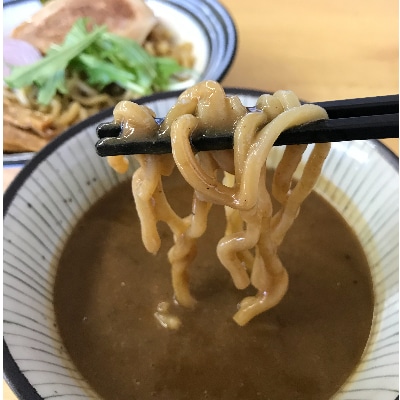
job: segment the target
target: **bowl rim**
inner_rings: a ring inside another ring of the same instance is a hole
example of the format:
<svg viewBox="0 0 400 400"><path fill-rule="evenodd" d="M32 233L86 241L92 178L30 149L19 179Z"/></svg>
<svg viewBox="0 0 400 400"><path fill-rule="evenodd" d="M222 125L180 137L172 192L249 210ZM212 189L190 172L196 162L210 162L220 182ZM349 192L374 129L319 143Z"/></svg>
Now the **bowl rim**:
<svg viewBox="0 0 400 400"><path fill-rule="evenodd" d="M115 106L111 106L95 114L67 129L62 133L50 142L42 149L37 153L27 153L33 155L22 164L15 162L4 165L4 167L19 166L23 167L22 169L6 190L4 194L3 216L5 215L9 205L17 190L26 179L35 167L64 142L77 134L85 128L98 122L111 115ZM369 141L375 144L378 151L391 165L399 174L399 157L380 141L376 139L370 139ZM156 93L133 100L135 103L140 104L179 96L184 90L169 91ZM259 96L266 93L272 93L267 91L258 89L246 88L239 87L223 86L226 94L231 95L237 94ZM26 1L24 0L11 0L14 1Z"/></svg>
<svg viewBox="0 0 400 400"><path fill-rule="evenodd" d="M3 220L7 214L9 208L21 188L30 176L35 170L45 159L59 148L66 142L77 135L87 127L92 126L110 116L112 116L113 106L111 106L69 128L33 156L22 169L3 194ZM3 375L6 382L18 397L23 400L43 400L22 372L13 358L7 344L3 336ZM399 175L399 158L388 148L378 140L372 139L377 151L390 165ZM161 93L157 93L134 100L136 103L141 104L171 98L177 98L184 90L176 90ZM224 87L226 95L233 95L237 94L241 95L258 96L267 92L261 90L236 87ZM398 396L393 400L399 400ZM94 141L97 139L94 134Z"/></svg>

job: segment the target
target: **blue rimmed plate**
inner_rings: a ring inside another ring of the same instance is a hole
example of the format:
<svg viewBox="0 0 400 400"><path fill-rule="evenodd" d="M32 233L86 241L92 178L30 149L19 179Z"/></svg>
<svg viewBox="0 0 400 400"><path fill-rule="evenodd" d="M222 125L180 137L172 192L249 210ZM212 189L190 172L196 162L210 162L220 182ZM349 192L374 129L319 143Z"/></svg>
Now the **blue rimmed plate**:
<svg viewBox="0 0 400 400"><path fill-rule="evenodd" d="M170 90L184 89L200 81L209 79L217 81L221 81L229 69L234 59L237 48L237 33L235 25L229 12L216 0L146 0L147 4L152 8L155 14L174 34L179 42L189 42L193 44L193 53L196 59L194 67L196 77L177 85L171 86ZM3 37L8 36L14 27L25 20L41 7L40 1L36 0L3 1ZM33 152L25 153L3 154L3 165L23 165L33 157Z"/></svg>

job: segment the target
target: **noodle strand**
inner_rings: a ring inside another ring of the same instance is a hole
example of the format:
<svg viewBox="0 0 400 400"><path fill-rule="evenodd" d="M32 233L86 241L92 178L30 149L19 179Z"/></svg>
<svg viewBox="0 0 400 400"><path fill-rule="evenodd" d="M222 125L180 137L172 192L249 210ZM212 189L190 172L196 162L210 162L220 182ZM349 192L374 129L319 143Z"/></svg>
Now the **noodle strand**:
<svg viewBox="0 0 400 400"><path fill-rule="evenodd" d="M197 252L197 239L206 232L208 215L212 204L223 205L227 222L224 236L219 241L216 249L219 260L230 274L234 285L240 290L252 285L256 291L254 296L244 297L233 317L234 321L241 326L246 324L253 318L278 304L288 290L289 276L278 255L278 249L297 216L302 203L311 192L321 172L324 161L330 150L330 143L315 144L305 163L301 176L296 182L293 176L302 164L307 145L287 146L273 176L271 194L267 189L267 159L276 140L283 131L291 127L328 117L326 111L315 105L310 104L302 105L293 92L279 91L272 95L261 95L256 104L257 112L248 114L237 96L227 98L220 84L207 80L183 92L167 115L160 129L156 132L152 112L145 108L122 101L114 110L115 120L123 125L123 135L148 134L171 135L172 155L141 155L135 156L141 166L133 174L132 187L141 224L143 242L147 250L153 253L157 252L160 245L160 238L157 229L157 221L165 221L169 226L174 236L174 244L168 252L168 258L171 265L172 283L177 302L186 307L192 307L197 303L190 292L189 267ZM175 164L186 181L194 189L191 214L182 219L174 212L165 195L162 184L162 177L170 175ZM200 130L208 130L216 132L234 131L234 150L195 153L191 146L190 137ZM125 167L125 162L120 159L114 164L118 168ZM271 195L277 200L278 208L274 209Z"/></svg>

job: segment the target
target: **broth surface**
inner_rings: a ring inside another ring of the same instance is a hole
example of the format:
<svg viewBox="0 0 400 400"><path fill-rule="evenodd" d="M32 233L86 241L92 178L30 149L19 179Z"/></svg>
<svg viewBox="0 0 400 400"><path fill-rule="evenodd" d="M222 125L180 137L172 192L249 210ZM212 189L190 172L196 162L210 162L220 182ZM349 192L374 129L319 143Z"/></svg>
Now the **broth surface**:
<svg viewBox="0 0 400 400"><path fill-rule="evenodd" d="M66 348L80 372L103 398L108 400L145 399L178 400L217 399L320 400L329 399L341 386L357 365L368 339L373 315L373 293L368 264L359 242L342 218L325 200L313 192L304 203L299 216L285 238L279 253L289 275L289 289L280 304L241 327L231 319L242 297L254 294L254 289L240 291L235 288L228 273L216 258L215 247L225 228L223 208L215 205L210 212L208 231L199 241L198 254L190 270L192 293L199 302L193 311L173 305L173 294L166 252L173 243L165 224L159 225L163 243L158 256L152 256L146 252L141 241L140 229L129 181L114 189L89 210L75 228L62 254L56 278L54 298L58 326ZM167 193L173 207L181 207L183 215L188 215L191 205L191 189L174 180ZM161 301L171 302L171 312L182 320L182 326L176 331L163 328L153 315Z"/></svg>

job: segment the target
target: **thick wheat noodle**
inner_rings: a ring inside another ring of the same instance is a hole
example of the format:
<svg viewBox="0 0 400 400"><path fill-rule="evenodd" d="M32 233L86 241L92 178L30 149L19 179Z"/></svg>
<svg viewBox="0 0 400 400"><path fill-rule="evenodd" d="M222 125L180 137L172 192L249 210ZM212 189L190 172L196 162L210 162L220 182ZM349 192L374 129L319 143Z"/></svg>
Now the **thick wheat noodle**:
<svg viewBox="0 0 400 400"><path fill-rule="evenodd" d="M307 145L299 145L295 146L287 146L280 162L276 169L273 177L272 190L272 194L276 200L283 204L285 201L292 182L292 178L301 160L303 154L307 147Z"/></svg>
<svg viewBox="0 0 400 400"><path fill-rule="evenodd" d="M156 226L157 220L156 203L151 199L159 186L158 190L162 190L161 185L161 170L159 158L147 155L143 155L137 158L142 168L137 169L134 174L132 180L132 193L133 191L139 217L141 222L143 241L148 252L155 254L159 249L161 242Z"/></svg>
<svg viewBox="0 0 400 400"><path fill-rule="evenodd" d="M276 305L286 293L288 286L288 275L277 254L278 247L297 216L302 203L315 186L331 144L315 144L305 164L302 173L296 184L293 177L301 162L306 145L287 146L273 176L272 193L280 207L278 211L273 210L271 196L266 187L266 161L276 139L287 128L315 120L327 118L326 111L315 105L302 105L292 92L280 91L272 95L262 95L257 102L258 112L248 114L237 96L227 98L222 88L217 82L206 81L185 91L168 113L159 133L171 135L172 155L146 155L136 156L141 167L135 171L132 181L132 188L141 222L143 242L148 250L154 253L159 249L160 241L156 225L158 220L166 221L173 233L174 243L168 254L172 269L172 282L176 299L181 304L188 307L194 306L196 300L190 295L188 269L196 253L196 241L206 230L208 213L212 204L224 205L227 222L225 234L217 246L217 253L221 262L229 272L236 287L242 289L251 284L256 290L256 294L243 299L233 319L240 325L244 325L257 315ZM170 207L162 186L162 177L171 174L175 162L184 179L194 188L192 214L181 219ZM214 129L218 131L230 129L234 131L234 150L193 153L189 138L197 129ZM123 103L117 106L114 115L115 120L123 125L125 135L143 131L147 125L149 135L154 135L153 114L147 109ZM120 157L116 163L126 167L126 162ZM219 173L222 169L224 177L221 181Z"/></svg>
<svg viewBox="0 0 400 400"><path fill-rule="evenodd" d="M226 186L219 182L214 173L210 174L209 171L205 171L194 154L189 140L190 136L197 126L197 120L195 116L191 115L182 115L172 124L171 135L172 151L176 164L186 181L199 193L206 199L214 204L234 206L235 196L235 189Z"/></svg>

